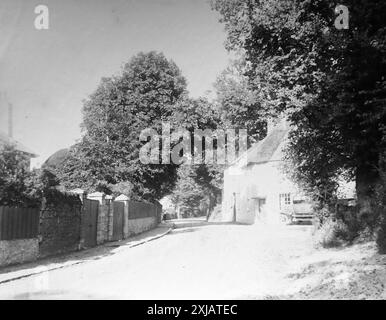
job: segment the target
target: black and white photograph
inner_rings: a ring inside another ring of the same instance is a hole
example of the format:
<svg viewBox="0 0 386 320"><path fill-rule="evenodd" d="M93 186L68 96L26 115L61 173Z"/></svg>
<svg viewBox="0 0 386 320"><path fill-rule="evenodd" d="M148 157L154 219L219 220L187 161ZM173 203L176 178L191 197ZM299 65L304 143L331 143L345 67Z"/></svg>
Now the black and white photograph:
<svg viewBox="0 0 386 320"><path fill-rule="evenodd" d="M282 300L386 300L386 0L0 0L0 300L111 300L142 301L139 319L235 319L244 315L241 301Z"/></svg>

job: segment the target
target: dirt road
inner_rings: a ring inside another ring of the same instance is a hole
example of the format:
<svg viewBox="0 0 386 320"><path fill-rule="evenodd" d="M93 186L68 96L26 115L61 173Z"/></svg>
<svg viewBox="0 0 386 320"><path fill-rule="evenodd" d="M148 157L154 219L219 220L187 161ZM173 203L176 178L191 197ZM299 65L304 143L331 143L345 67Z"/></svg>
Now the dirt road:
<svg viewBox="0 0 386 320"><path fill-rule="evenodd" d="M372 259L372 246L335 250L314 250L311 238L311 226L291 226L275 228L260 226L224 225L208 225L177 229L163 237L136 247L115 247L107 252L102 252L90 261L46 272L33 276L0 284L0 299L179 299L241 299L298 298L306 299L315 298L361 298L361 282L357 278L353 277L354 273L359 276L361 272L374 272L356 266ZM377 287L364 297L382 297L384 278L380 277L370 287ZM350 296L350 292L357 292L355 297ZM347 255L347 250L352 250L351 256ZM355 285L360 289L352 291ZM378 264L383 262L378 259Z"/></svg>
<svg viewBox="0 0 386 320"><path fill-rule="evenodd" d="M250 295L261 296L274 295L281 291L284 285L282 278L292 256L297 256L309 251L309 227L294 227L288 232L283 233L253 226L227 225L212 225L193 228L181 228L155 241L133 248L116 248L107 255L102 254L98 259L6 283L0 285L0 298L23 299L31 298L36 299L76 298L159 299L217 299L246 297Z"/></svg>

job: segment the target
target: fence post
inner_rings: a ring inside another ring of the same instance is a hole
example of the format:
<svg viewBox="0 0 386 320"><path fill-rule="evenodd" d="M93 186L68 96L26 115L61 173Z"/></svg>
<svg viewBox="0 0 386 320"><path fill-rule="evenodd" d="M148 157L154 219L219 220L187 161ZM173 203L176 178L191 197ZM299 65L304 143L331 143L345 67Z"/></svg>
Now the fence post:
<svg viewBox="0 0 386 320"><path fill-rule="evenodd" d="M116 198L115 201L122 202L124 203L124 209L123 228L123 238L125 239L129 237L129 202L130 198L125 195L122 194Z"/></svg>
<svg viewBox="0 0 386 320"><path fill-rule="evenodd" d="M113 196L109 195L105 195L107 196L105 197L107 214L105 218L106 218L106 233L105 237L106 241L110 241L112 239L112 235L113 207Z"/></svg>
<svg viewBox="0 0 386 320"><path fill-rule="evenodd" d="M90 194L86 197L90 200L95 200L99 202L98 210L97 223L97 243L98 245L104 243L104 242L109 240L108 235L108 233L106 238L106 232L108 232L109 219L108 215L109 215L108 205L109 201L105 199L107 195L101 192L95 192Z"/></svg>
<svg viewBox="0 0 386 320"><path fill-rule="evenodd" d="M105 203L105 199L106 195L104 193L100 192L93 192L95 193L88 194L87 198L91 200L95 200L99 201L100 205L104 205Z"/></svg>
<svg viewBox="0 0 386 320"><path fill-rule="evenodd" d="M39 210L38 224L37 231L37 236L39 245L42 242L43 238L41 234L41 228L43 220L44 212L46 210L46 206L47 200L43 195L41 202ZM40 251L40 247L39 250ZM38 253L40 254L40 252Z"/></svg>
<svg viewBox="0 0 386 320"><path fill-rule="evenodd" d="M69 193L76 194L77 194L82 202L82 204L87 197L87 194L85 190L78 188L76 189L72 189L74 190L69 191Z"/></svg>

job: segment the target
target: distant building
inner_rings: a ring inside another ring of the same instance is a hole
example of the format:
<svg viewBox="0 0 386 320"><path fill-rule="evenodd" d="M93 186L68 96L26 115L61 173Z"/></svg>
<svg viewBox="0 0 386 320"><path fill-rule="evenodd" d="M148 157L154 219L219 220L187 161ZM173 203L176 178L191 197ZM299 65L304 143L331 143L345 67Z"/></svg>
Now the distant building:
<svg viewBox="0 0 386 320"><path fill-rule="evenodd" d="M23 153L26 157L25 167L30 170L31 163L31 159L34 158L38 157L38 155L30 149L8 135L0 131L0 149L2 148L6 145L11 145L18 151Z"/></svg>
<svg viewBox="0 0 386 320"><path fill-rule="evenodd" d="M228 221L235 221L243 223L253 224L257 221L263 221L266 223L279 223L287 217L284 213L293 213L295 208L306 213L307 211L312 213L311 205L300 188L283 173L283 150L288 140L289 127L286 121L282 120L275 126L269 129L266 137L251 147L246 153L242 155L224 171L224 176L223 197L221 214L215 220ZM346 185L352 188L353 186Z"/></svg>

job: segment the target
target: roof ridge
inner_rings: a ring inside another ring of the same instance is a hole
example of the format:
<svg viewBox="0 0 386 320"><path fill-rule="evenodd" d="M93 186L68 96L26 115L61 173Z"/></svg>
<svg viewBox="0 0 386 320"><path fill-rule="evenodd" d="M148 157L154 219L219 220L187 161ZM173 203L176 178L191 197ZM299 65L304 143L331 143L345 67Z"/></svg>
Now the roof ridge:
<svg viewBox="0 0 386 320"><path fill-rule="evenodd" d="M262 140L258 141L250 147L247 151L242 154L231 163L228 167L236 164L245 157L247 158L244 165L248 165L250 163L261 163L270 161L270 160L276 151L279 147L284 138L290 129L286 127L285 129L281 126L276 126L278 127L274 128Z"/></svg>
<svg viewBox="0 0 386 320"><path fill-rule="evenodd" d="M6 134L4 132L0 131L0 143L2 141L7 144L13 145L14 146L16 150L26 153L32 156L33 157L38 157L38 155L33 151L15 139L11 137L10 137Z"/></svg>

